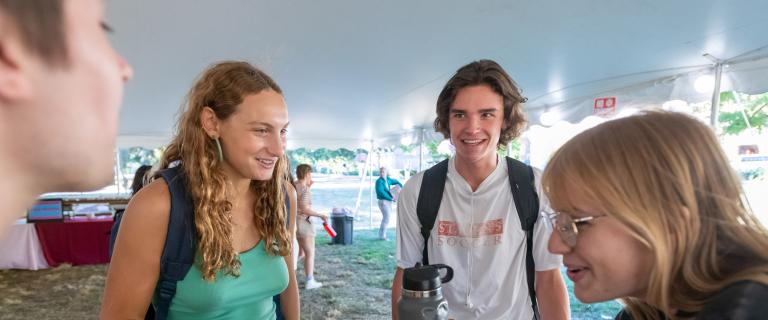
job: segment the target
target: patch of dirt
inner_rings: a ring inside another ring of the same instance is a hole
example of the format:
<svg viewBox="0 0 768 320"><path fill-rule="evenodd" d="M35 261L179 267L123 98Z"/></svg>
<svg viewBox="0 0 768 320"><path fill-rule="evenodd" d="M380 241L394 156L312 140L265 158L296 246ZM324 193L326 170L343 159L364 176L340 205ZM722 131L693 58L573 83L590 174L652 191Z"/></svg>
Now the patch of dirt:
<svg viewBox="0 0 768 320"><path fill-rule="evenodd" d="M303 289L305 281L302 261L297 271L301 298L301 318L310 320L321 319L335 320L360 319L390 319L390 287L395 268L394 254L395 248L394 242L378 240L374 231L355 231L354 245L330 245L330 238L319 231L316 243L315 278L325 285L321 288L310 290ZM25 270L0 270L0 320L31 319L37 320L68 319L97 319L106 275L106 265L75 266L62 265L57 268L33 271ZM389 238L394 240L394 230L390 229Z"/></svg>
<svg viewBox="0 0 768 320"><path fill-rule="evenodd" d="M0 319L4 320L17 319L33 319L37 320L58 319L97 319L102 291L104 286L106 270L106 265L94 265L73 267L65 264L55 268L35 271L23 270L0 270L0 315Z"/></svg>

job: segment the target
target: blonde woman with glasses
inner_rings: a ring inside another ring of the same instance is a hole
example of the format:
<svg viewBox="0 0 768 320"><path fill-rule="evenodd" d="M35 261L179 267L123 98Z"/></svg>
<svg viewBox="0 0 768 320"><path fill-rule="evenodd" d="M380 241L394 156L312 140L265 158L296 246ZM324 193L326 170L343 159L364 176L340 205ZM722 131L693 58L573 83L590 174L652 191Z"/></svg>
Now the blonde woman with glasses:
<svg viewBox="0 0 768 320"><path fill-rule="evenodd" d="M550 252L562 254L568 277L574 282L574 293L581 302L591 303L620 298L626 306L616 319L765 319L768 315L768 232L755 218L744 201L741 185L712 131L701 122L686 115L666 112L651 112L608 122L577 135L556 152L543 174L543 186L554 210L550 215L555 229L549 241Z"/></svg>

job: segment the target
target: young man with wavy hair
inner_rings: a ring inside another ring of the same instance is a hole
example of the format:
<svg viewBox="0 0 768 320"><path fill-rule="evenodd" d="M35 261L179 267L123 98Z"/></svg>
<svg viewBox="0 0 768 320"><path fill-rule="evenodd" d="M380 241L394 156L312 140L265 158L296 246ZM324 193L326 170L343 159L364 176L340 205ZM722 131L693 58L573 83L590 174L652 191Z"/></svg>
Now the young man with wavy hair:
<svg viewBox="0 0 768 320"><path fill-rule="evenodd" d="M493 60L479 60L460 68L444 87L438 98L434 128L449 139L455 148L455 154L447 163L443 195L432 227L426 242L421 232L422 223L417 212L417 200L423 187L425 172L418 173L405 184L398 201L397 264L392 293L393 318L397 318L396 304L400 297L404 270L424 260L423 250L426 246L429 263L442 263L454 268L454 279L442 287L449 305L449 317L456 319L533 319L538 308L542 319L567 319L569 311L567 294L559 269L561 257L548 253L546 247L551 228L545 219L540 217L532 227L532 245L530 253L535 263L535 270L529 270L535 277L535 296L531 296L528 281L526 234L522 228L508 178L508 160L497 155L497 150L519 135L526 123L522 110L523 96L509 75ZM548 205L542 196L540 209Z"/></svg>

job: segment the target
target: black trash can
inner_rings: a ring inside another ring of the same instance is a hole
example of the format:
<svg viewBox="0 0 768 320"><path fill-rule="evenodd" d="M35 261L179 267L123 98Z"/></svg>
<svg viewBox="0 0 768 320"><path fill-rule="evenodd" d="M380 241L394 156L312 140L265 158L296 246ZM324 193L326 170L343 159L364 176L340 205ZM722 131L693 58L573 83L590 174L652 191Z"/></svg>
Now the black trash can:
<svg viewBox="0 0 768 320"><path fill-rule="evenodd" d="M335 216L331 215L331 225L338 235L332 239L332 244L351 245L353 242L353 224L354 218L350 216Z"/></svg>

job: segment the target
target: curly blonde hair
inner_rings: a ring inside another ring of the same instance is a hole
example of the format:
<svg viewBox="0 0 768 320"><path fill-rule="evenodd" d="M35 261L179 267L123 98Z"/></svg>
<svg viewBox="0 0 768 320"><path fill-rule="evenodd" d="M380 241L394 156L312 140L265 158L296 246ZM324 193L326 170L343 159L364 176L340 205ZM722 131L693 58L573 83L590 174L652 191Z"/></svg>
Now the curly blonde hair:
<svg viewBox="0 0 768 320"><path fill-rule="evenodd" d="M186 183L194 204L196 229L198 234L198 251L201 258L201 269L204 279L214 282L216 272L221 271L234 276L239 276L240 261L233 245L232 222L231 212L233 205L227 194L228 181L223 171L215 143L204 131L199 115L205 107L210 107L219 120L224 120L233 114L246 96L268 90L282 94L281 89L268 75L246 62L226 61L211 65L202 73L188 94L177 125L177 133L165 151L160 163L160 169L168 168L173 162L180 162L187 179ZM285 157L280 157L270 180L262 181L251 180L250 189L256 197L253 209L255 225L265 244L265 250L270 255L285 256L290 253L291 242L286 226L285 201L282 188L287 166Z"/></svg>
<svg viewBox="0 0 768 320"><path fill-rule="evenodd" d="M660 319L657 309L673 320L681 314L699 312L713 295L736 281L748 280L768 284L768 232L755 217L744 200L740 182L712 131L703 123L684 114L664 112L648 112L640 115L607 122L575 136L554 154L542 176L542 184L554 210L569 212L575 209L569 197L569 188L578 187L589 201L597 205L599 211L612 216L629 228L632 235L651 251L654 259L645 298L622 298L633 319Z"/></svg>

